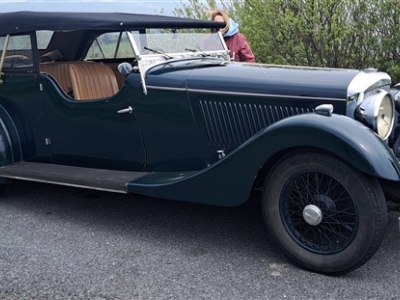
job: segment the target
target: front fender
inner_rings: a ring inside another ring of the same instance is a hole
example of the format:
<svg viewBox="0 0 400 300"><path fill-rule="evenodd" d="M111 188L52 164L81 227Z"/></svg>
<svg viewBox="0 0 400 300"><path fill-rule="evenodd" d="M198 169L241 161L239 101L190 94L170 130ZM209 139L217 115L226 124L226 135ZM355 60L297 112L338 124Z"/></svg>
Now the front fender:
<svg viewBox="0 0 400 300"><path fill-rule="evenodd" d="M396 157L386 143L381 139L370 129L364 125L348 117L341 115L336 115L326 116L315 114L304 114L285 119L271 126L262 132L260 140L268 140L275 145L268 145L269 153L279 152L285 149L296 147L313 147L328 151L335 154L358 170L365 173L379 178L396 181L400 180L400 167Z"/></svg>
<svg viewBox="0 0 400 300"><path fill-rule="evenodd" d="M284 119L272 125L261 131L221 160L207 168L196 172L178 173L153 173L127 185L127 191L157 197L207 204L226 206L240 205L247 200L258 172L267 162L283 151L295 148L312 148L321 149L332 153L362 172L381 178L400 181L400 170L396 158L384 142L370 129L358 122L348 117L340 115L325 116L314 114L303 114Z"/></svg>

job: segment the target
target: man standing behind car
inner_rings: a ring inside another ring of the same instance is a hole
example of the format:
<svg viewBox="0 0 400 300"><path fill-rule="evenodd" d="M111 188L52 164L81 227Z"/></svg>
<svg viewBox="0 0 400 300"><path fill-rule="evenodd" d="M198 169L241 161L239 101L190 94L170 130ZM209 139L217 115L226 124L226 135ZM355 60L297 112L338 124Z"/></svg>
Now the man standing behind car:
<svg viewBox="0 0 400 300"><path fill-rule="evenodd" d="M211 20L221 22L225 22L226 26L220 29L221 33L223 36L228 49L230 50L231 60L238 62L255 62L255 57L245 36L239 32L239 25L229 17L227 12L222 10L216 10L211 13Z"/></svg>

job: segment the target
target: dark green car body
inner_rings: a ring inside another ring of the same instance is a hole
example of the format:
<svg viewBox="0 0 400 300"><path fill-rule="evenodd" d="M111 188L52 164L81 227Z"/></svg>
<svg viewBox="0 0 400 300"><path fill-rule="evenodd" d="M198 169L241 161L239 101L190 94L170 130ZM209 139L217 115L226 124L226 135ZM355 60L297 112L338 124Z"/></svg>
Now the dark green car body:
<svg viewBox="0 0 400 300"><path fill-rule="evenodd" d="M320 104L333 103L335 113L346 114L346 87L358 72L288 68L271 66L230 64L222 66L203 67L186 70L180 70L178 61L176 70L160 71L155 69L147 74L148 95L143 94L138 74L131 74L118 94L108 99L100 101L74 101L66 97L48 76L37 74L4 76L1 95L5 118L13 127L5 126L5 132L15 131L14 139L4 136L3 166L21 160L85 167L126 171L143 172L143 177L127 184L127 191L168 198L226 206L237 205L246 201L260 169L279 154L297 147L312 147L326 150L344 159L358 169L384 179L398 180L399 172L394 156L380 139L353 120L339 116L323 116L310 113ZM133 114L119 115L116 110L130 105L136 108ZM222 161L217 157L220 149L230 158ZM374 146L372 153L363 148L364 142ZM303 83L297 81L293 85L296 76L308 79ZM241 74L239 84L232 74ZM327 79L331 86L324 90L324 83ZM51 139L51 144L46 146L45 139ZM214 73L219 75L218 79L213 78Z"/></svg>

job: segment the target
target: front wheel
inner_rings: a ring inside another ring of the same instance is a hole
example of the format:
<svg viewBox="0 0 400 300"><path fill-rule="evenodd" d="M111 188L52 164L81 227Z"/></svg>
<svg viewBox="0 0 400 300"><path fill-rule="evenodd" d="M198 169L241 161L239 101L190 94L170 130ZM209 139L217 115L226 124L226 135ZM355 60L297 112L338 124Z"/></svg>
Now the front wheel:
<svg viewBox="0 0 400 300"><path fill-rule="evenodd" d="M295 262L304 268L321 273L336 275L347 273L360 267L370 259L380 246L388 220L385 198L377 179L366 175L348 166L339 160L326 154L305 152L293 154L284 158L277 163L265 181L263 193L263 212L266 223L278 243L285 253Z"/></svg>

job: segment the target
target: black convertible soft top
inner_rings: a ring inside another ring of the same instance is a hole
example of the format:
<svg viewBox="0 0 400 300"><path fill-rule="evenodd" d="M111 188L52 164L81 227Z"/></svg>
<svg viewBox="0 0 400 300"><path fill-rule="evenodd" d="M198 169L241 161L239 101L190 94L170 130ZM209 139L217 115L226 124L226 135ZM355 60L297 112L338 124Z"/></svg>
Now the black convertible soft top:
<svg viewBox="0 0 400 300"><path fill-rule="evenodd" d="M100 13L52 12L44 12L21 11L17 12L0 13L0 36L10 33L19 33L40 30L125 30L149 28L219 28L224 27L225 23L185 18L181 18L169 16L123 13Z"/></svg>

